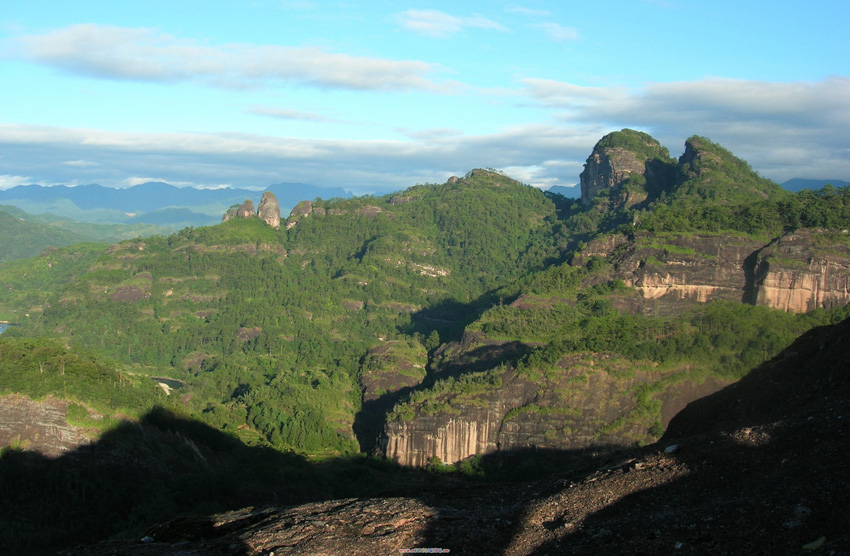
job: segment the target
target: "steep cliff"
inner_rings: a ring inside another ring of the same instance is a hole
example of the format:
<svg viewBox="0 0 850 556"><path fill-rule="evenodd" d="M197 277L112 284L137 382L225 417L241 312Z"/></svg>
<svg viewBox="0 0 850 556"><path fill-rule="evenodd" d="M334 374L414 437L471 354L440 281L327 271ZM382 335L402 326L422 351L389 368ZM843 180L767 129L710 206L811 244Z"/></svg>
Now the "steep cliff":
<svg viewBox="0 0 850 556"><path fill-rule="evenodd" d="M608 255L615 268L615 275L637 290L646 299L659 300L666 312L682 311L680 302L706 302L719 299L741 302L747 290L746 269L749 258L764 245L760 240L726 234L703 234L636 235L632 240L623 243Z"/></svg>
<svg viewBox="0 0 850 556"><path fill-rule="evenodd" d="M210 516L179 519L147 530L148 542L114 541L76 549L72 554L108 556L117 553L150 556L178 551L194 554L250 553L303 554L345 554L367 556L416 550L474 555L539 556L570 554L823 554L850 554L845 513L835 510L850 504L850 473L847 466L850 407L847 402L850 321L814 330L744 380L680 412L664 442L559 469L556 476L544 480L514 484L452 484L432 492L419 488L415 494L338 500L284 507L252 508Z"/></svg>
<svg viewBox="0 0 850 556"><path fill-rule="evenodd" d="M669 198L696 198L718 202L750 202L761 199L778 199L788 195L779 185L758 175L748 164L724 148L703 137L693 135L685 143L685 150L677 161L670 157L668 150L647 134L629 129L607 134L595 146L580 176L582 206L589 207L601 193L607 200L598 205L601 210L615 210L644 207L664 194Z"/></svg>
<svg viewBox="0 0 850 556"><path fill-rule="evenodd" d="M613 353L584 353L565 356L544 370L503 366L446 380L429 391L413 395L410 402L396 407L385 426L380 448L384 455L403 465L425 466L435 457L444 463L453 464L474 455L545 449L581 452L587 450L598 452L651 441L655 438L650 431L656 416L641 410L645 388L664 380L669 382L656 402L667 420L689 401L717 390L729 381L689 379L684 369L670 368L659 375L652 362L637 365Z"/></svg>
<svg viewBox="0 0 850 556"><path fill-rule="evenodd" d="M598 142L585 163L585 167L580 176L581 199L584 206L589 206L600 192L607 192L610 204L605 208L628 208L640 203L670 187L675 173L674 161L670 159L669 152L650 136L644 133L628 129L606 135Z"/></svg>
<svg viewBox="0 0 850 556"><path fill-rule="evenodd" d="M653 441L676 412L694 399L712 393L736 378L724 372L732 363L754 365L761 361L762 354L743 355L744 345L732 348L723 336L740 303L796 312L842 307L850 301L850 234L817 230L799 230L772 241L729 233L684 233L617 235L592 240L572 262L576 271L558 270L543 274L509 305L493 307L468 328L462 341L444 346L434 354L431 367L437 382L431 387L417 389L390 413L380 444L383 454L405 465L421 466L436 458L452 464L474 455L532 449L601 450ZM727 314L698 309L711 301L726 302ZM711 335L697 339L707 321L711 321ZM773 343L763 353L783 347L784 343ZM708 351L694 348L703 341ZM598 340L585 340L598 333ZM624 341L624 333L635 337Z"/></svg>
<svg viewBox="0 0 850 556"><path fill-rule="evenodd" d="M637 289L646 300L658 300L667 311L675 311L679 302L706 302L719 299L737 301L795 312L804 312L817 308L829 309L850 304L850 235L842 231L800 229L783 235L766 244L761 239L728 233L653 234L637 234L630 239L623 235L607 236L591 241L573 261L573 265L584 265L593 256L608 258L614 267L616 276Z"/></svg>
<svg viewBox="0 0 850 556"><path fill-rule="evenodd" d="M850 303L850 235L847 231L833 232L822 230L797 230L774 240L758 252L753 277L756 304L779 308L788 311L803 312L818 308L831 308L843 306Z"/></svg>

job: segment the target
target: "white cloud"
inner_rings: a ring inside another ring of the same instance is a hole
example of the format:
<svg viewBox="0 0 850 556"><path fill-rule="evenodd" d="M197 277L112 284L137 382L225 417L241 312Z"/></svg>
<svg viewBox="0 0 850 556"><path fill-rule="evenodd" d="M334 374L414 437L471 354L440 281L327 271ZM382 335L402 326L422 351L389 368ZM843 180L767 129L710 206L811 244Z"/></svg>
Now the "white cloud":
<svg viewBox="0 0 850 556"><path fill-rule="evenodd" d="M509 5L505 8L508 13L515 13L527 16L535 16L544 17L550 15L550 11L543 9L536 9L518 5Z"/></svg>
<svg viewBox="0 0 850 556"><path fill-rule="evenodd" d="M17 186L17 185L32 184L33 182L31 178L22 176L6 175L0 175L0 190L9 188Z"/></svg>
<svg viewBox="0 0 850 556"><path fill-rule="evenodd" d="M401 26L420 35L439 38L444 38L470 27L496 30L501 31L509 31L506 27L494 21L479 15L464 17L458 17L436 10L409 10L397 16Z"/></svg>
<svg viewBox="0 0 850 556"><path fill-rule="evenodd" d="M568 83L537 79L524 80L529 95L542 105L555 110L564 125L573 126L607 123L613 128L634 127L648 131L661 141L681 141L693 134L706 136L728 148L767 176L781 182L794 176L839 178L850 174L850 136L846 131L850 126L850 77L833 76L818 82L778 83L712 78L688 82L652 83L636 89L583 87ZM667 145L673 154L677 153L680 143ZM796 153L791 159L777 153Z"/></svg>
<svg viewBox="0 0 850 556"><path fill-rule="evenodd" d="M0 149L6 176L0 179L0 187L26 183L93 183L126 186L128 177L153 176L162 181L212 187L225 183L240 187L263 187L271 183L302 182L322 186L338 186L361 193L394 191L417 183L440 181L478 167L496 167L532 186L574 185L594 144L605 134L627 126L649 132L678 157L687 137L696 134L711 138L751 164L761 174L780 182L795 176L846 180L850 174L850 78L835 77L814 83L769 83L715 79L686 82L649 84L635 89L589 87L543 79L525 79L522 84L526 104L531 101L551 112L551 121L506 127L494 133L480 134L455 128L395 129L405 140L326 140L227 133L128 133L22 125L0 124ZM97 164L68 165L67 161L89 161Z"/></svg>
<svg viewBox="0 0 850 556"><path fill-rule="evenodd" d="M310 112L306 112L294 110L260 106L256 106L249 109L247 112L252 114L277 118L287 120L304 121L322 123L341 123L341 121L324 115Z"/></svg>
<svg viewBox="0 0 850 556"><path fill-rule="evenodd" d="M117 27L82 23L44 34L25 36L7 42L9 51L14 55L68 72L106 79L168 82L195 81L218 87L247 87L292 82L330 88L365 90L435 90L441 86L429 77L440 69L435 65L415 60L395 60L354 56L331 52L315 47L294 47L271 45L229 44L209 46L193 40L177 38L154 29Z"/></svg>
<svg viewBox="0 0 850 556"><path fill-rule="evenodd" d="M577 29L573 27L566 27L554 22L543 22L545 23L531 24L529 25L530 27L542 30L550 39L559 42L579 40L581 37Z"/></svg>
<svg viewBox="0 0 850 556"><path fill-rule="evenodd" d="M87 167L96 166L100 165L96 162L83 160L69 160L62 163L67 166L78 167Z"/></svg>

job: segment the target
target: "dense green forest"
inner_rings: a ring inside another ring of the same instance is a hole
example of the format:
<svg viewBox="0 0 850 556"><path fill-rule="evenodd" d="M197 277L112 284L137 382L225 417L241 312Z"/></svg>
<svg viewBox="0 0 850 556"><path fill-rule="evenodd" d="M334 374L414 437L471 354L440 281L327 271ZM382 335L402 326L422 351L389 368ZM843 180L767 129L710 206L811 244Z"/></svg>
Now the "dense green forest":
<svg viewBox="0 0 850 556"><path fill-rule="evenodd" d="M850 229L850 187L787 194L707 138L691 138L688 148L703 153L677 165L665 149L646 149L644 134L609 135L601 145L644 150L640 156L664 165L665 185L634 178L622 187L645 188L644 202L616 207L607 201L618 192L605 190L589 203L546 194L495 171L477 170L443 184L421 184L391 195L314 201L298 206L287 224L276 230L255 217L114 244L82 243L45 251L35 258L0 263L0 321L20 323L0 336L0 394L20 393L37 400L49 395L69 401L69 421L89 429L91 436L122 444L136 419L168 431L196 426L212 449L237 454L236 460L220 461L179 493L189 498L227 475L227 488L208 507L220 509L239 502L236 465L257 465L256 489L264 480L289 485L276 491L286 501L363 491L348 475L376 473L391 484L389 464L357 455L372 446L354 433L358 422L377 423L448 411L498 387L509 372L545 391L564 375L563 359L604 353L619 365L610 372L655 374L632 391L639 405L617 423L599 423L609 433L630 418L655 439L663 432L656 395L673 382L710 376L733 381L775 354L809 328L850 317L847 307L796 314L729 301L683 305L680 311L659 315L629 310L641 296L618 278L608 258L574 258L590 241L605 234L646 237L667 233L727 233L764 242L797 228ZM156 489L112 533L198 507L178 502ZM477 360L460 346L473 335L481 345L513 345L496 360ZM15 449L0 456L3 473L24 473L26 455ZM572 417L569 408L529 406L515 410ZM89 481L69 478L68 496L84 497ZM102 493L103 485L93 488L107 513L119 502ZM377 402L363 402L368 378L375 381ZM395 373L406 376L396 390L379 381ZM484 469L468 462L458 467L475 476ZM153 378L169 380L174 388L167 394ZM3 496L14 501L23 495L10 491ZM337 462L320 472L321 461Z"/></svg>

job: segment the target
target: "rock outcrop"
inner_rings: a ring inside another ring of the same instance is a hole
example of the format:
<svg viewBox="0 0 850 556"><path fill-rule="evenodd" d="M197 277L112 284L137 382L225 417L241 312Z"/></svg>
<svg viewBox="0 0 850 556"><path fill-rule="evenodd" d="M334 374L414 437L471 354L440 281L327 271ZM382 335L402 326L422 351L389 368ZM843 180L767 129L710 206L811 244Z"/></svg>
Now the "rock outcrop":
<svg viewBox="0 0 850 556"><path fill-rule="evenodd" d="M267 191L263 195L258 207L257 216L271 226L276 229L280 227L280 206L276 196L272 193Z"/></svg>
<svg viewBox="0 0 850 556"><path fill-rule="evenodd" d="M236 218L249 218L255 215L253 201L249 199L244 201L237 209L236 214Z"/></svg>
<svg viewBox="0 0 850 556"><path fill-rule="evenodd" d="M725 234L694 234L636 235L632 240L623 235L605 237L594 240L573 261L573 265L583 265L593 256L607 257L613 265L615 276L638 290L645 299L659 301L659 310L674 311L679 302L706 302L719 299L737 301L795 312L804 312L817 308L834 308L850 303L850 234L840 231L800 229L783 235L767 244L755 239Z"/></svg>
<svg viewBox="0 0 850 556"><path fill-rule="evenodd" d="M668 150L647 134L628 129L606 135L595 146L580 176L581 200L585 207L598 203L599 210L614 210L644 205L656 199L663 193L680 197L694 197L719 201L730 200L747 202L756 199L777 199L785 194L780 186L754 172L745 161L738 159L731 152L703 137L693 136L686 141L684 152L678 161L670 157ZM608 198L602 201L596 197L601 193Z"/></svg>
<svg viewBox="0 0 850 556"><path fill-rule="evenodd" d="M0 396L0 447L11 446L38 452L49 457L57 457L82 445L89 444L89 439L82 430L67 423L66 416L68 408L68 402L49 397L41 401L35 401L20 395Z"/></svg>
<svg viewBox="0 0 850 556"><path fill-rule="evenodd" d="M235 205L229 208L223 216L222 223L234 218L246 219L255 217L259 218L274 228L280 228L280 208L279 203L275 195L270 192L265 192L255 213L253 201L249 199L244 201L241 205Z"/></svg>
<svg viewBox="0 0 850 556"><path fill-rule="evenodd" d="M674 165L667 150L649 135L628 129L606 135L597 143L588 159L580 176L581 201L584 206L589 206L600 192L609 192L609 208L617 208L630 207L640 203L660 191L669 188L674 174Z"/></svg>
<svg viewBox="0 0 850 556"><path fill-rule="evenodd" d="M845 231L832 233L822 230L808 230L802 229L778 238L758 252L753 278L754 282L755 303L794 312L804 312L818 308L830 309L850 304L850 235Z"/></svg>
<svg viewBox="0 0 850 556"><path fill-rule="evenodd" d="M396 415L386 423L380 443L380 453L402 465L425 466L435 457L444 463L453 464L475 455L543 450L583 451L590 449L600 452L655 440L648 432L651 424L638 418L625 420L638 406L636 394L638 387L658 380L658 374L651 368L636 369L634 363L616 355L604 354L565 355L544 377L506 367L472 375L472 380L460 379L452 387L436 388L430 394L431 398L396 408ZM665 396L663 390L659 400L665 421L687 403L699 397L716 391L727 384L713 379L700 382L684 379L675 382L675 395ZM469 343L456 358L488 359L481 346ZM504 347L493 343L485 348L500 350Z"/></svg>

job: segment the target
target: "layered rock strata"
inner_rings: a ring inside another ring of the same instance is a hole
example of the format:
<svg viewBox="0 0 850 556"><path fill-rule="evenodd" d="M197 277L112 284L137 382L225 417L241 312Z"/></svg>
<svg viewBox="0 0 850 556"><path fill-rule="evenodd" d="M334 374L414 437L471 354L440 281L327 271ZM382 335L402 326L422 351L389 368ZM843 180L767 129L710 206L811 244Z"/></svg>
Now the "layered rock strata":
<svg viewBox="0 0 850 556"><path fill-rule="evenodd" d="M614 267L614 276L637 289L646 300L659 300L662 305L683 301L703 303L719 299L737 301L795 312L804 312L817 308L834 308L850 303L850 234L839 231L802 229L782 235L765 245L763 241L726 234L670 234L663 236L611 236L592 241L573 261L573 265L583 265L592 257L607 257Z"/></svg>
<svg viewBox="0 0 850 556"><path fill-rule="evenodd" d="M798 230L775 240L758 252L753 275L755 290L755 303L794 312L803 312L818 308L830 309L850 304L850 234L844 232L832 233L820 230Z"/></svg>

